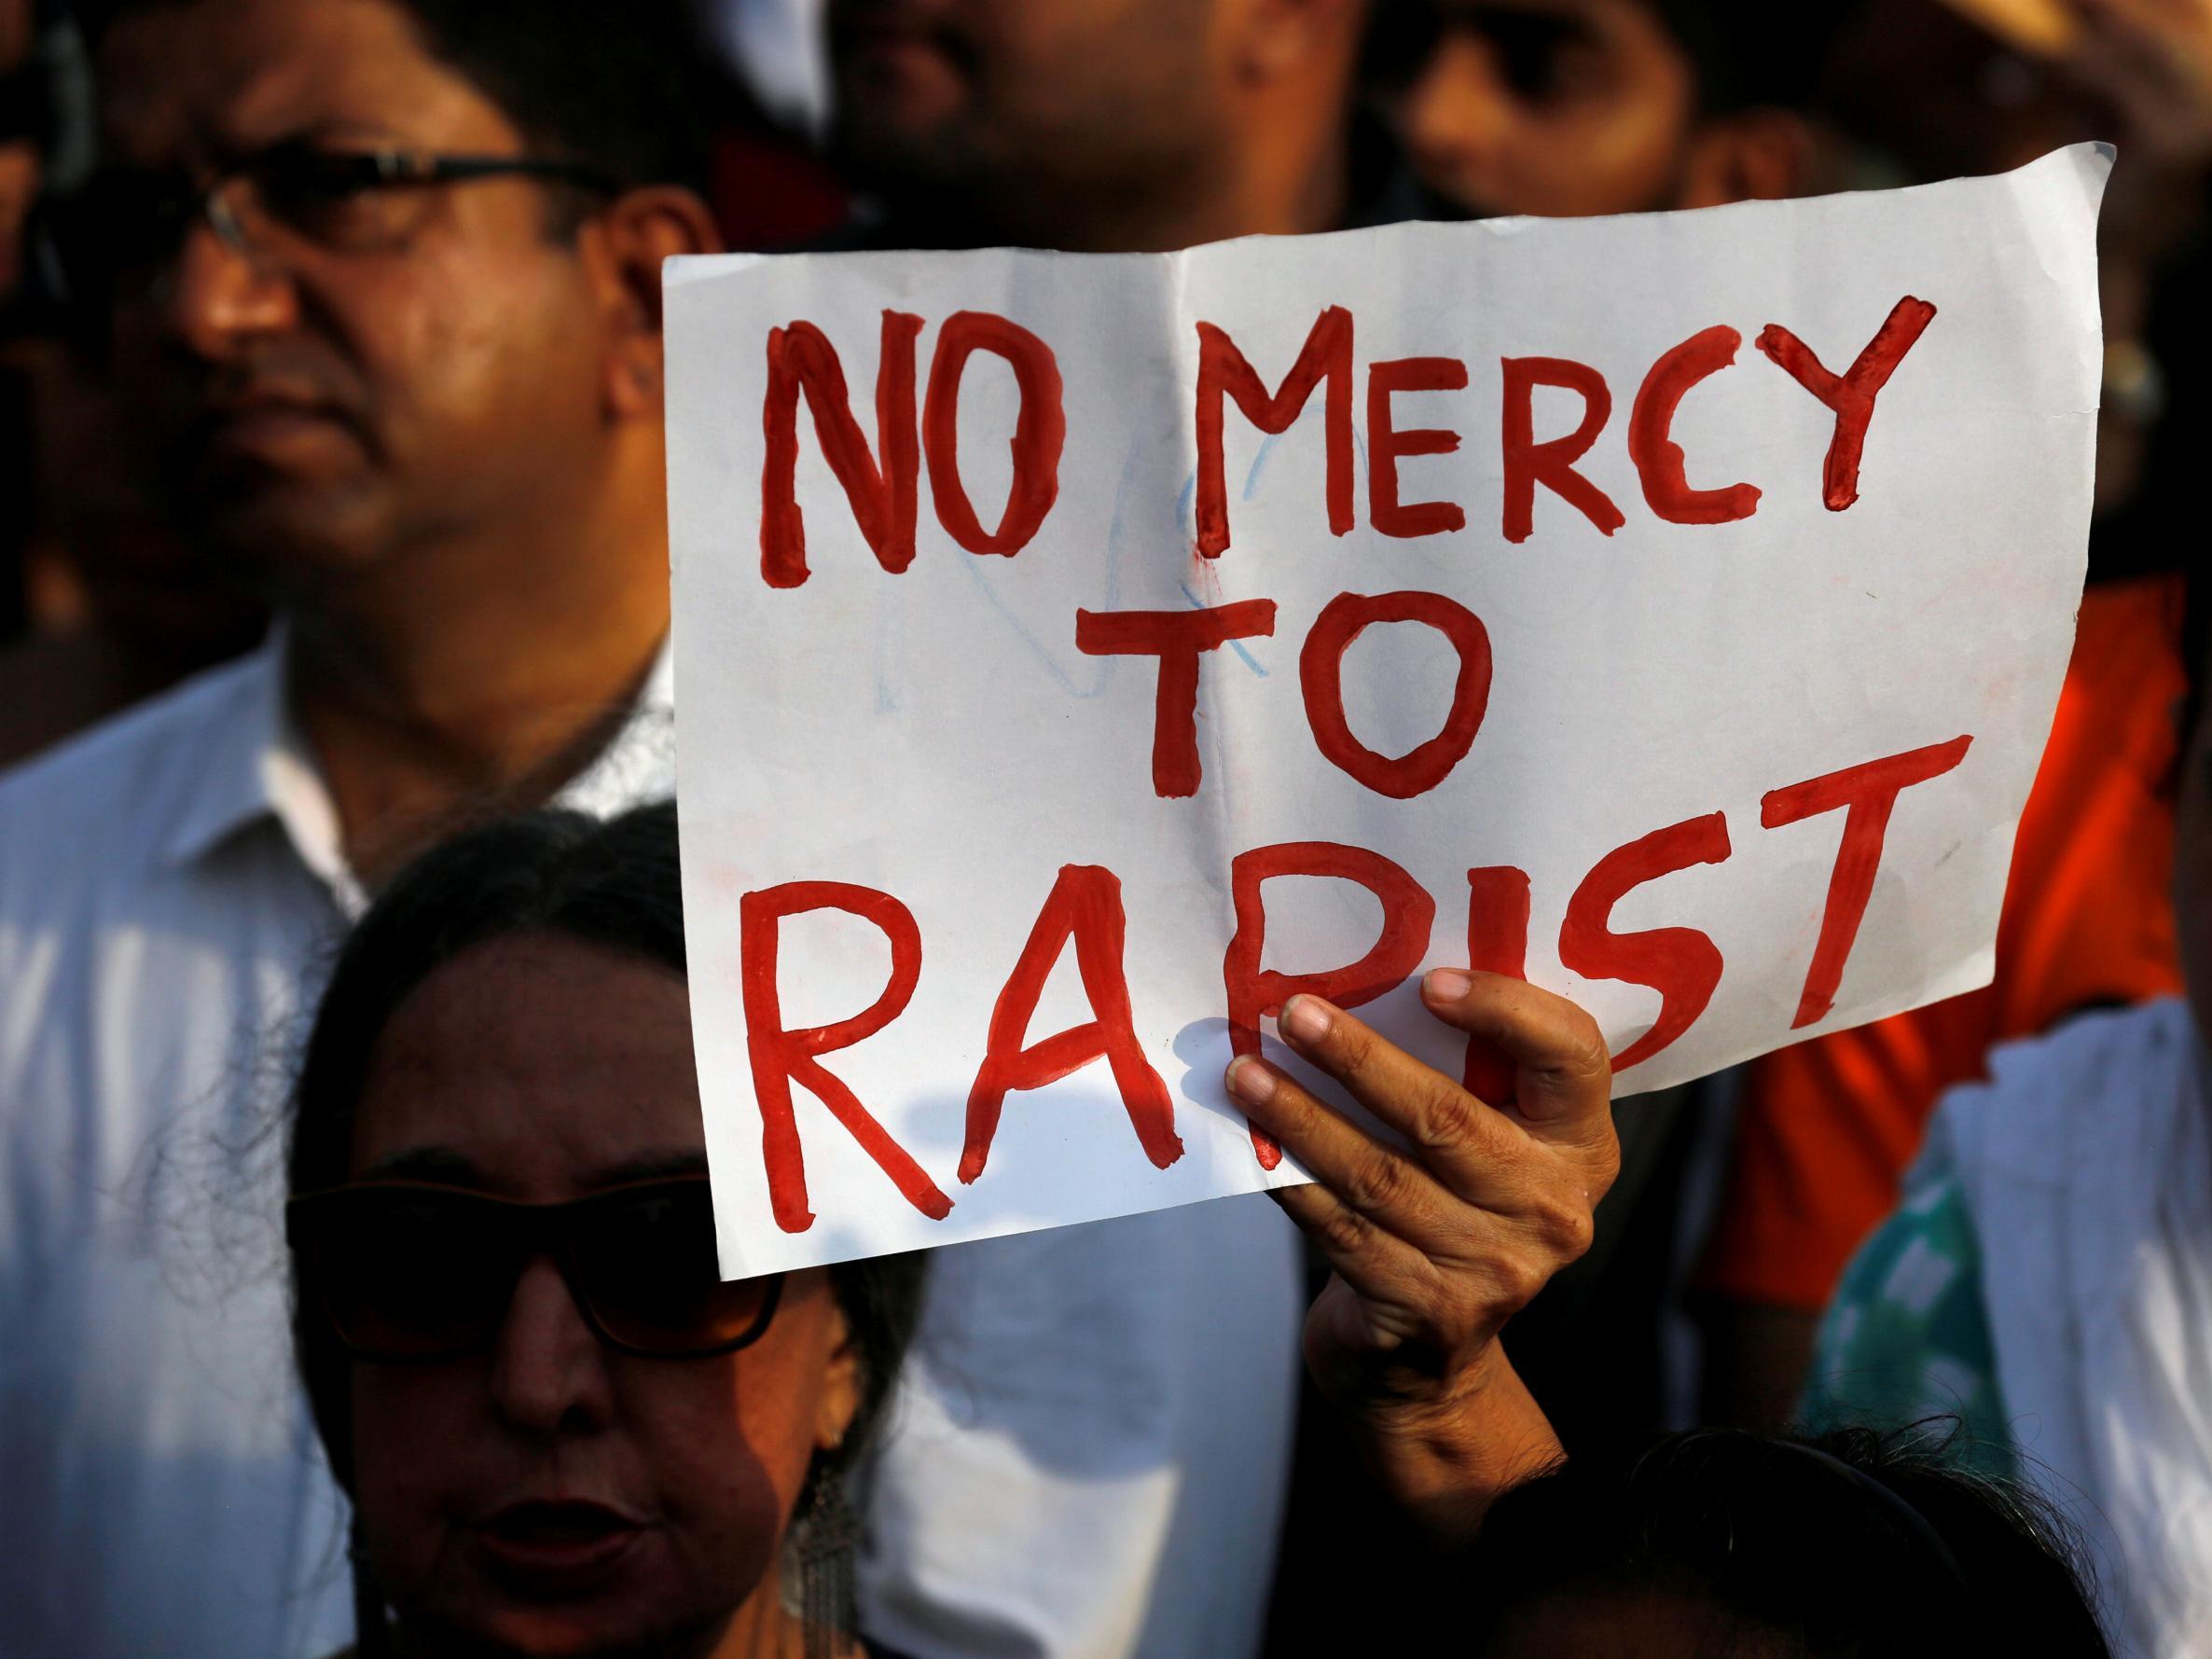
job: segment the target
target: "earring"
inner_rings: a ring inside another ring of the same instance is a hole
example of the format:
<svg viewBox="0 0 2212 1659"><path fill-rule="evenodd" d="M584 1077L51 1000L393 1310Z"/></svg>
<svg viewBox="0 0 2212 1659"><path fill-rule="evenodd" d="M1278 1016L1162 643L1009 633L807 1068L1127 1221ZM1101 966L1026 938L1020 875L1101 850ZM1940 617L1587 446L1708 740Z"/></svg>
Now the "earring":
<svg viewBox="0 0 2212 1659"><path fill-rule="evenodd" d="M856 1625L855 1558L860 1534L859 1520L851 1505L840 1470L834 1462L819 1466L808 1484L808 1494L794 1528L793 1549L806 1659L836 1659L853 1640Z"/></svg>

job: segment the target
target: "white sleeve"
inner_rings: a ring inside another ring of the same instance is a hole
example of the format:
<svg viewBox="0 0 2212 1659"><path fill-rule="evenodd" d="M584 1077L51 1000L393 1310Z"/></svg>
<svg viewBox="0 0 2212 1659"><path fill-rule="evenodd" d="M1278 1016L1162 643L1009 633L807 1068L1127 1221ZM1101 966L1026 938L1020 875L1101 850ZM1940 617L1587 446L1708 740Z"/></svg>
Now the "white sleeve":
<svg viewBox="0 0 2212 1659"><path fill-rule="evenodd" d="M865 1541L860 1564L862 1627L872 1638L919 1659L1243 1659L1260 1646L1287 1478L1296 1400L1304 1282L1295 1232L1270 1201L1245 1196L1123 1219L950 1247L933 1254L922 1328L864 1489Z"/></svg>

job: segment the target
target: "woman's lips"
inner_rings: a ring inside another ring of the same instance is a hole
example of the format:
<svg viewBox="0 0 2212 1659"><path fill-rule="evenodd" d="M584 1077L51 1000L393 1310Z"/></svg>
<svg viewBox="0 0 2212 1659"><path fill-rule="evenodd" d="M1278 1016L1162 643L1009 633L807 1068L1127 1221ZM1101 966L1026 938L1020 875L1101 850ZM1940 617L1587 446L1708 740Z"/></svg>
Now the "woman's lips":
<svg viewBox="0 0 2212 1659"><path fill-rule="evenodd" d="M644 1533L644 1524L620 1511L588 1500L533 1500L505 1506L478 1522L474 1529L477 1544L495 1574L514 1586L538 1596L574 1595L593 1588L615 1572Z"/></svg>

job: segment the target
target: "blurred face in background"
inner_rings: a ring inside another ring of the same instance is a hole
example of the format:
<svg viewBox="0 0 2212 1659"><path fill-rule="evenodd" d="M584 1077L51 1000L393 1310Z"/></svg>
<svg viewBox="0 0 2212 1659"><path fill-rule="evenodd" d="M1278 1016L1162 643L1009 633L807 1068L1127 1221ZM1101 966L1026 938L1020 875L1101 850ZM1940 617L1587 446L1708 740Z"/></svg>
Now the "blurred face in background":
<svg viewBox="0 0 2212 1659"><path fill-rule="evenodd" d="M1651 210L1675 204L1697 108L1694 66L1645 0L1403 0L1379 15L1376 65L1401 143L1428 185L1471 214L1579 216Z"/></svg>
<svg viewBox="0 0 2212 1659"><path fill-rule="evenodd" d="M1223 137L1222 86L1231 71L1227 27L1241 0L830 0L828 29L836 84L838 150L862 179L892 195L945 193L971 199L988 190L1066 190L1095 200L1139 195L1184 171L1206 170Z"/></svg>
<svg viewBox="0 0 2212 1659"><path fill-rule="evenodd" d="M118 251L110 279L109 366L143 421L178 518L224 551L270 574L358 571L515 514L521 505L571 499L605 469L601 311L578 240L554 234L546 185L504 177L270 203L249 187L225 196L233 235L220 234L205 204L163 244ZM385 0L186 0L131 10L109 29L101 46L104 167L130 190L174 183L204 188L277 153L377 149L513 157L527 147L511 120L480 90L428 53L408 13Z"/></svg>

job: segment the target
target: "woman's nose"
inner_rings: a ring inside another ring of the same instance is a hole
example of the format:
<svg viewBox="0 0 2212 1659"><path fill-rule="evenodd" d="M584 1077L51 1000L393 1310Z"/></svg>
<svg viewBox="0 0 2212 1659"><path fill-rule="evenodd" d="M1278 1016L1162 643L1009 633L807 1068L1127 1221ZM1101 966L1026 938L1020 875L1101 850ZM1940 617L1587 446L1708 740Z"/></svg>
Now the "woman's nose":
<svg viewBox="0 0 2212 1659"><path fill-rule="evenodd" d="M495 1408L515 1427L532 1435L587 1431L606 1421L612 1400L606 1350L586 1323L557 1264L542 1257L527 1265L518 1279L496 1342L491 1387Z"/></svg>

